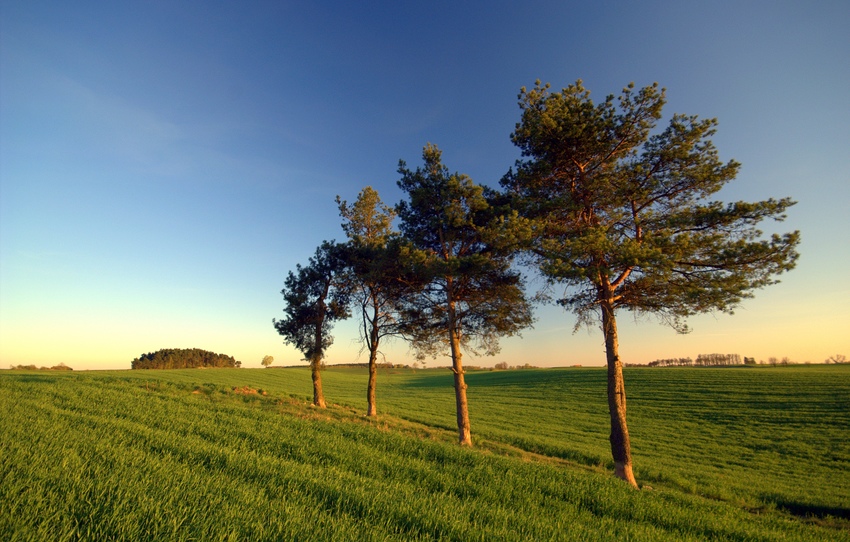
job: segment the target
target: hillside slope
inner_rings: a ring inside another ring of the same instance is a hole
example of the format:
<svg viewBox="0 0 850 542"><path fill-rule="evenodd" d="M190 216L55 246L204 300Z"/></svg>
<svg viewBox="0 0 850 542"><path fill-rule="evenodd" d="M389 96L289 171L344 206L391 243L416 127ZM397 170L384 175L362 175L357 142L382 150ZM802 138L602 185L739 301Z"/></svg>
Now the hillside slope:
<svg viewBox="0 0 850 542"><path fill-rule="evenodd" d="M659 369L627 372L639 481L653 487L634 492L607 473L604 402L603 371L590 369L470 373L469 377L474 449L462 449L453 443L450 376L437 371L393 371L380 374L377 419L364 418L365 371L333 368L325 372L329 410L308 406L309 378L306 371L233 369L55 374L0 372L0 432L3 436L0 460L0 531L16 540L849 540L846 502L850 502L850 426L846 392L831 395L817 391L848 385L850 372L843 368L799 368L785 372Z"/></svg>

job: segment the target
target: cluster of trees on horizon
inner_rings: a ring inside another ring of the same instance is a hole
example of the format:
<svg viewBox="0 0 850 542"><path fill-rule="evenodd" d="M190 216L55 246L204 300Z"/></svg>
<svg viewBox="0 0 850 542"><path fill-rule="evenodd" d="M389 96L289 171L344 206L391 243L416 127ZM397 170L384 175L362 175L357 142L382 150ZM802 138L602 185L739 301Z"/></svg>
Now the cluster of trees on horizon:
<svg viewBox="0 0 850 542"><path fill-rule="evenodd" d="M170 369L223 367L241 367L241 362L236 360L231 356L216 353L196 348L190 349L163 349L150 353L144 353L132 361L131 369Z"/></svg>
<svg viewBox="0 0 850 542"><path fill-rule="evenodd" d="M39 367L33 364L29 365L10 365L10 370L49 370L68 371L72 371L73 369L63 363L60 363L56 365L51 367L41 366L43 367Z"/></svg>
<svg viewBox="0 0 850 542"><path fill-rule="evenodd" d="M616 475L635 487L626 414L626 398L615 317L620 310L655 316L678 332L687 333L687 317L705 312L730 312L757 289L776 283L776 276L795 267L800 232L763 236L756 226L765 219L781 221L794 201L787 199L726 203L709 199L737 175L739 163L721 161L711 140L718 121L676 113L663 130L655 130L667 97L657 83L637 90L633 84L595 104L580 80L556 93L538 81L530 91L522 87L518 97L521 117L510 137L523 156L500 180L500 190L477 184L465 174L449 171L437 146L429 143L422 150L423 165L413 170L400 160L398 185L406 197L394 206L385 205L372 187L365 187L352 205L336 196L347 242L323 241L306 264L289 272L283 285L284 318L272 322L279 335L302 352L312 368L314 405L325 407L320 372L334 322L358 314L364 351L369 351L368 416L376 415L376 361L382 339L398 337L408 341L418 358L448 354L452 360L459 444L472 445L462 353L496 354L502 337L516 335L533 323L533 302L554 302L577 314L577 326L599 326L604 337L608 375L608 400L611 424L610 442ZM542 277L547 285L532 297L526 291L523 269Z"/></svg>
<svg viewBox="0 0 850 542"><path fill-rule="evenodd" d="M652 367L687 366L723 366L746 365L756 365L755 359L750 357L741 358L740 354L724 354L714 353L712 354L699 354L695 362L691 357L679 358L659 359L648 363L647 366Z"/></svg>
<svg viewBox="0 0 850 542"><path fill-rule="evenodd" d="M772 365L770 366L799 364L801 362L793 362L788 356L780 358L772 356L765 360L756 361L755 357L743 357L743 359L737 354L699 354L695 362L691 357L659 359L646 364L628 363L624 365L632 367L661 367L684 366L728 366L745 365L749 366L760 365ZM848 363L846 356L842 355L834 355L824 360L823 364L837 364ZM812 364L808 360L804 364Z"/></svg>

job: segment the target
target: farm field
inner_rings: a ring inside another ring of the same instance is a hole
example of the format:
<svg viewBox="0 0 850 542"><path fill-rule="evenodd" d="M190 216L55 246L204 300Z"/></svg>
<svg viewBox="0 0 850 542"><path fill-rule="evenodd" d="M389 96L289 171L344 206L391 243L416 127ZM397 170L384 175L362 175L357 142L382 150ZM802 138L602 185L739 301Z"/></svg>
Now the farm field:
<svg viewBox="0 0 850 542"><path fill-rule="evenodd" d="M850 540L850 365L743 368L626 368L625 375L636 477L643 491L633 491L611 474L604 368L470 371L467 376L474 449L457 447L452 376L447 370L380 369L377 419L365 418L366 369L330 368L323 373L328 410L313 409L308 369L225 369L162 371L45 372L1 371L0 378L0 528L5 540L781 540Z"/></svg>

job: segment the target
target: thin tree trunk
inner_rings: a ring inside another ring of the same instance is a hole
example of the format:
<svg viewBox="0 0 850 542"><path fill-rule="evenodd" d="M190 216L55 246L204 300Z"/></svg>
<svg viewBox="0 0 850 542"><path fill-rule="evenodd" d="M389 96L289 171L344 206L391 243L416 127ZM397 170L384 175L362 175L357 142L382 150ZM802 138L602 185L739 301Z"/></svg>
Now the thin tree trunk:
<svg viewBox="0 0 850 542"><path fill-rule="evenodd" d="M626 419L626 398L622 367L618 352L618 342L617 329L612 298L613 292L609 291L601 291L600 302L602 312L603 330L605 338L607 365L607 387L608 401L611 424L610 443L615 466L615 475L636 488L638 487L633 472L630 448L630 442Z"/></svg>
<svg viewBox="0 0 850 542"><path fill-rule="evenodd" d="M379 329L379 302L373 290L371 291L370 302L373 312L369 320L369 350L370 354L369 365L369 374L367 388L367 416L377 416L376 398L377 358L380 340ZM364 331L365 333L366 313L364 308Z"/></svg>
<svg viewBox="0 0 850 542"><path fill-rule="evenodd" d="M377 416L376 397L376 390L377 368L376 360L377 354L377 348L370 350L369 370L369 374L367 388L367 416Z"/></svg>
<svg viewBox="0 0 850 542"><path fill-rule="evenodd" d="M321 357L316 356L311 362L311 366L313 389L313 404L320 408L326 408L326 404L322 389L321 374Z"/></svg>

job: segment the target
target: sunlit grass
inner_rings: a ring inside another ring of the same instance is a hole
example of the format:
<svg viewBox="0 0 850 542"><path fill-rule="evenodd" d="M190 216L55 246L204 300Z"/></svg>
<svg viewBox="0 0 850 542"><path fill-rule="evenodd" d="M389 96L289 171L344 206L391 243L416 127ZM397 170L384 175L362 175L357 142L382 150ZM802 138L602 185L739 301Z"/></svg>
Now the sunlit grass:
<svg viewBox="0 0 850 542"><path fill-rule="evenodd" d="M227 369L56 374L0 372L0 436L0 530L8 540L772 540L850 540L847 522L850 483L850 367L803 367L746 369L635 369L625 372L637 478L654 489L634 492L609 474L604 370L591 369L473 372L467 375L475 450L456 446L451 375L437 371L383 370L379 376L378 419L365 418L365 370L332 368L323 374L330 408L323 411L309 406L310 382L307 370Z"/></svg>

